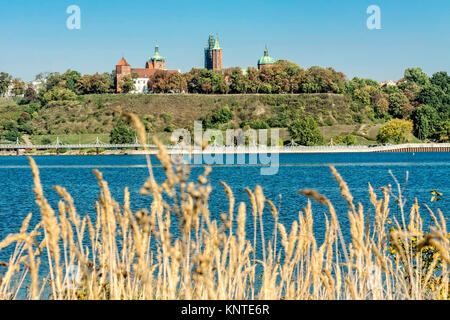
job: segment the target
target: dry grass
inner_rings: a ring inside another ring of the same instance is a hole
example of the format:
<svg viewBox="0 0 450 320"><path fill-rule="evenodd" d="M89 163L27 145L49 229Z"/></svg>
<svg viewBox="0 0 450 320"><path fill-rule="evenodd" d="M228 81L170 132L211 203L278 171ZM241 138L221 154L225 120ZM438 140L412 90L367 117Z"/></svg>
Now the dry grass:
<svg viewBox="0 0 450 320"><path fill-rule="evenodd" d="M361 204L355 202L346 184L335 168L331 170L349 207L351 241L345 242L335 209L327 197L312 190L302 190L300 193L328 207L324 242L319 243L313 230L314 220L310 202L299 212L298 217L289 228L278 222L279 213L273 202L265 198L262 188L258 186L255 190L246 189L252 208L247 208L245 203L238 203L236 212L233 191L223 182L230 203L229 211L221 216L221 221L211 220L208 203L212 190L206 179L211 170L208 166L196 182L188 182L189 167L174 167L161 142L154 140L159 147L158 157L165 171L166 180L160 184L155 181L149 157L149 177L140 192L149 196L150 208L131 212L129 191L125 189L124 203L120 204L112 197L106 182L99 171L94 171L101 190L96 207L97 215L95 219L77 214L72 197L62 187L54 187L61 197L57 210L53 209L46 200L39 178L39 171L34 161L30 158L35 188L36 200L41 212L41 222L33 228L29 226L31 216L27 217L18 234L10 235L0 242L0 250L15 244L15 249L9 260L0 264L0 299L18 299L20 290L26 289L28 299L304 299L448 299L449 236L442 211L430 212L434 222L427 233L423 230L417 203L410 210L409 217L404 211L400 187L396 194L389 188L383 189L383 198L379 199L369 184L369 193L373 208L366 211ZM270 212L275 222L272 238L264 239L264 221ZM392 196L397 197L400 212L398 221L389 211L389 201ZM422 254L431 247L435 252L426 267ZM146 137L136 117L126 115L136 125L142 140ZM48 261L48 274L44 277L38 276L44 260ZM179 226L179 236L172 234L169 227L175 223ZM253 224L253 234L246 235L247 223ZM389 231L390 222L394 227Z"/></svg>

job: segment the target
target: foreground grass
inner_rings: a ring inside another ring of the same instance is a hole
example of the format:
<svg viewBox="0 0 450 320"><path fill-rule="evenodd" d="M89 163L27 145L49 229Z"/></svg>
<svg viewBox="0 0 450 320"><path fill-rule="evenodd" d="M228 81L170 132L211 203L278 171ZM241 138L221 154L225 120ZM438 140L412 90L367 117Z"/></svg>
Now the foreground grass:
<svg viewBox="0 0 450 320"><path fill-rule="evenodd" d="M327 206L325 240L320 244L313 230L314 220L310 202L299 213L298 217L289 228L279 223L279 212L272 202L265 198L262 188L258 185L254 190L246 189L251 205L248 209L245 203L236 204L232 190L223 182L229 201L229 211L218 221L211 219L208 203L212 190L206 179L211 170L208 166L195 182L188 182L189 167L174 167L162 144L155 139L159 147L159 157L167 179L159 185L154 178L149 157L149 177L140 192L149 196L150 208L131 212L129 189L124 189L124 204L119 204L111 195L107 183L99 171L94 171L101 190L96 207L96 219L78 215L71 196L61 187L54 188L61 197L57 211L48 204L41 185L38 168L31 157L30 162L34 179L34 189L42 220L34 228L29 226L31 215L24 221L18 234L10 235L0 243L0 250L14 244L16 249L4 266L0 282L0 299L15 299L27 283L27 298L34 299L343 299L448 299L449 236L443 212L429 210L433 224L426 233L423 228L417 202L406 213L400 187L396 196L391 188L383 188L383 196L380 200L370 185L368 190L373 209L366 209L359 203L355 204L346 184L334 167L329 168L348 204L351 241L345 242L335 208L328 199L314 190L302 190L298 192ZM272 237L265 239L263 217L270 213L275 222ZM398 219L389 212L390 197L399 204ZM38 277L43 259L48 259L49 271L45 278ZM140 138L144 141L143 129L135 118L130 117L136 124ZM169 227L175 223L179 227L179 235L172 234ZM253 227L248 235L246 227L249 223Z"/></svg>

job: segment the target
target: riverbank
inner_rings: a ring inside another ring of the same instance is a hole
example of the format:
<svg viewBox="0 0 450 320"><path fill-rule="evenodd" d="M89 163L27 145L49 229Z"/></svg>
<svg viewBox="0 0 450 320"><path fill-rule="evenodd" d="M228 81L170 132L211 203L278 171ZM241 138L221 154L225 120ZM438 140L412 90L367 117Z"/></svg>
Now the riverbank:
<svg viewBox="0 0 450 320"><path fill-rule="evenodd" d="M450 143L429 143L427 144L407 144L374 146L301 146L279 147L208 147L203 150L195 149L183 149L171 147L166 147L169 154L243 154L266 153L360 153L383 152L450 152ZM37 150L26 150L20 149L18 150L0 151L0 156L49 156L56 155L60 156L95 155L141 155L150 154L155 155L159 151L151 144L146 151L142 148L126 149L117 149L113 150L103 149L101 147L88 149L50 150L52 151L45 150L41 151Z"/></svg>

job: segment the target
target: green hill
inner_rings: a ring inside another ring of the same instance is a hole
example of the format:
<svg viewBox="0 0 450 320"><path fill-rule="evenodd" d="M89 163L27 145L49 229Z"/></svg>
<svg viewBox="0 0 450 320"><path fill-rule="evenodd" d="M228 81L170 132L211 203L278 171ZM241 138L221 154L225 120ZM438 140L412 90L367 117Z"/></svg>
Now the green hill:
<svg viewBox="0 0 450 320"><path fill-rule="evenodd" d="M352 111L351 100L348 96L337 94L276 94L272 95L244 94L235 95L167 94L139 95L111 94L77 96L77 100L67 101L56 101L34 112L26 121L32 141L37 144L45 137L51 140L56 136L65 137L72 142L86 142L85 139L94 140L97 135L103 140L108 139L109 132L122 120L117 110L119 106L123 111L135 113L142 119L149 132L167 137L174 128L191 129L195 120L211 118L220 108L227 107L232 111L231 120L218 126L219 129L236 128L247 126L257 129L274 127L285 128L295 119L313 116L319 124L326 138L335 133L350 133L357 130L361 123L372 123L363 113ZM9 121L20 122L24 112L31 112L18 104L19 100L3 99L0 102L0 125L4 126ZM282 138L289 139L285 129ZM326 127L337 128L332 131Z"/></svg>

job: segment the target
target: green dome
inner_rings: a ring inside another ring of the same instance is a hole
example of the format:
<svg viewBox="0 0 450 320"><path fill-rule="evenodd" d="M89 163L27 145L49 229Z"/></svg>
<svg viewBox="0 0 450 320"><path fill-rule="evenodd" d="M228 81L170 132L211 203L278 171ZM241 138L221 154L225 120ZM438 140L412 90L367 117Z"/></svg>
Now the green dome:
<svg viewBox="0 0 450 320"><path fill-rule="evenodd" d="M155 47L155 51L154 55L149 59L152 61L164 62L165 60L166 59L162 57L159 52L159 47L157 43Z"/></svg>
<svg viewBox="0 0 450 320"><path fill-rule="evenodd" d="M274 64L275 63L275 59L269 56L267 47L266 47L264 52L264 56L262 57L258 60L258 65Z"/></svg>

